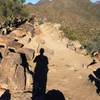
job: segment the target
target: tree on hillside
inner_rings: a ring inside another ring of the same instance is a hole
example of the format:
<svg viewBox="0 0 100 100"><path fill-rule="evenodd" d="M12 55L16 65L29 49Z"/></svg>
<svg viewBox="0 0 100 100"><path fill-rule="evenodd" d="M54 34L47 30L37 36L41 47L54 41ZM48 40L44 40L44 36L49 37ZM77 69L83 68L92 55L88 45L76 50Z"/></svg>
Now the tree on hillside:
<svg viewBox="0 0 100 100"><path fill-rule="evenodd" d="M26 1L24 0L19 0L23 3Z"/></svg>
<svg viewBox="0 0 100 100"><path fill-rule="evenodd" d="M27 0L13 0L11 1L23 3Z"/></svg>
<svg viewBox="0 0 100 100"><path fill-rule="evenodd" d="M0 0L0 17L6 18L10 16L20 16L18 15L23 16L27 15L27 11L24 10L23 3L26 1L24 0Z"/></svg>

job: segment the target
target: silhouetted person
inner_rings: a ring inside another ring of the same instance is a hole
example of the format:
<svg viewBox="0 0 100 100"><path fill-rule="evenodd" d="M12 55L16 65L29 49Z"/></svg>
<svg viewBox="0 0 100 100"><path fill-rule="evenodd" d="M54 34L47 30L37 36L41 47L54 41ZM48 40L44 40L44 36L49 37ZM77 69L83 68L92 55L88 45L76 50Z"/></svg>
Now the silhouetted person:
<svg viewBox="0 0 100 100"><path fill-rule="evenodd" d="M33 91L33 96L36 95L40 95L45 94L46 90L47 77L48 67L48 59L45 55L44 57L44 50L42 47L40 50L40 55L36 56L34 60L34 63L36 63L36 66L34 72L34 78Z"/></svg>
<svg viewBox="0 0 100 100"><path fill-rule="evenodd" d="M9 90L7 89L4 93L0 98L0 100L11 100L11 94Z"/></svg>

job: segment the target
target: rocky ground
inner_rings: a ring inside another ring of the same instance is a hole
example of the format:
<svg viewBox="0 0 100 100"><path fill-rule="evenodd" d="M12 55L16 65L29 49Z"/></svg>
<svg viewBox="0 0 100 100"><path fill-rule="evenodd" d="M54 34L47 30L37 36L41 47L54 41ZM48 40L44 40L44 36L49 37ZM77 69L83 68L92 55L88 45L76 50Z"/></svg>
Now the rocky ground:
<svg viewBox="0 0 100 100"><path fill-rule="evenodd" d="M39 26L35 26L35 30L34 35L32 38L29 33L22 37L14 36L14 38L18 39L18 42L22 44L24 44L24 46L23 46L25 54L30 58L29 54L30 55L32 55L32 53L28 53L30 49L35 51L34 57L38 55L39 53L40 48L44 48L45 52L45 54L48 58L49 63L48 66L49 70L48 74L46 90L48 93L48 91L53 89L58 90L62 92L65 98L65 100L99 100L100 97L99 96L96 92L96 88L95 84L92 84L88 79L89 74L93 74L93 70L94 72L100 66L100 62L99 61L95 64L88 67L90 68L87 68L87 64L88 65L92 62L92 58L88 55L86 55L86 52L83 52L79 50L79 43L76 47L75 45L71 46L67 43L69 43L69 41L66 37L65 39L63 32L59 30L59 24L56 24L46 23ZM11 90L12 97L11 100L31 100L31 98L30 98L32 94L26 91L32 91L32 87L30 84L32 83L31 78L28 73L27 75L27 89L25 90L20 91L18 90ZM30 64L34 71L35 65L33 62L33 61L34 58L28 60L29 66ZM18 66L19 70L22 71L22 68L21 70L19 64ZM29 49L27 53L27 49L25 53L25 48ZM16 86L16 83L13 85ZM19 50L15 51L18 52ZM19 79L18 82L20 81Z"/></svg>

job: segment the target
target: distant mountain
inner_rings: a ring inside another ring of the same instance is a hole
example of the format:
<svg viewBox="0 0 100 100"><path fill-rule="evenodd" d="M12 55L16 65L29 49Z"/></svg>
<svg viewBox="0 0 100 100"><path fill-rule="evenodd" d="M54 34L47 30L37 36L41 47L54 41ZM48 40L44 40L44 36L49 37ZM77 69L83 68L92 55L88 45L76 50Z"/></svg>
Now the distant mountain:
<svg viewBox="0 0 100 100"><path fill-rule="evenodd" d="M100 1L97 1L94 3L99 4L100 4Z"/></svg>
<svg viewBox="0 0 100 100"><path fill-rule="evenodd" d="M26 5L34 6L34 4L30 2Z"/></svg>
<svg viewBox="0 0 100 100"><path fill-rule="evenodd" d="M94 5L89 1L91 0L40 0L40 2L36 5L38 9L38 11L42 12L40 13L48 16L49 16L49 19L52 20L54 19L55 21L59 19L60 18L65 20L68 19L72 19L70 20L74 19L72 17L76 18L76 16L79 17L79 21L83 19L90 20L95 20L100 19L100 17L96 16L98 14L94 12L94 8L96 9L98 11L96 12L100 11L100 10L95 8ZM65 16L67 18L64 18ZM61 18L62 16L63 18Z"/></svg>
<svg viewBox="0 0 100 100"><path fill-rule="evenodd" d="M48 20L56 22L59 22L63 24L71 24L71 26L75 25L76 26L82 24L82 25L92 23L92 22L94 23L96 22L97 24L99 19L100 21L100 12L99 14L100 10L100 9L98 9L99 7L91 3L90 0L40 0L40 2L35 6L37 9L37 10L41 16L45 16L49 19Z"/></svg>
<svg viewBox="0 0 100 100"><path fill-rule="evenodd" d="M71 30L71 33L75 33L74 35L81 41L92 41L94 39L95 35L95 34L100 32L100 5L91 3L90 0L39 0L41 1L36 4L37 5L32 6L28 6L31 10L31 11L36 13L37 15L41 17L41 18L46 17L48 21L53 22L61 23L63 28L64 28L64 31L68 31ZM66 33L67 35L67 32Z"/></svg>

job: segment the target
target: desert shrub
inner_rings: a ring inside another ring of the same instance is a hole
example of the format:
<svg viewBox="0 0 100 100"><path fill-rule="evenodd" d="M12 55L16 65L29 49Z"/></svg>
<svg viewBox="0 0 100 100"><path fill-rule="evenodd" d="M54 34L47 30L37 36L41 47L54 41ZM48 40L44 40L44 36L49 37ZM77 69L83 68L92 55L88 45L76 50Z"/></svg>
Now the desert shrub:
<svg viewBox="0 0 100 100"><path fill-rule="evenodd" d="M82 45L87 49L88 53L92 53L94 51L100 51L100 32L94 32L96 33L92 32L94 33L88 33L90 32L83 34L79 34L81 35L74 33L76 32L74 32L68 27L61 27L60 30L62 30L65 34L65 36L71 40L79 40Z"/></svg>
<svg viewBox="0 0 100 100"><path fill-rule="evenodd" d="M65 34L64 35L71 40L77 40L77 34L74 32L68 27L61 27L60 30L62 30Z"/></svg>
<svg viewBox="0 0 100 100"><path fill-rule="evenodd" d="M25 10L25 8L23 4L25 1L26 0L0 0L0 17L4 19L6 19L10 16L25 16L29 15L27 14L27 10Z"/></svg>
<svg viewBox="0 0 100 100"><path fill-rule="evenodd" d="M84 43L82 44L85 45L88 52L90 53L94 51L100 51L100 34L99 36L100 33L96 33L98 34L95 34L94 39L93 36L91 40Z"/></svg>

